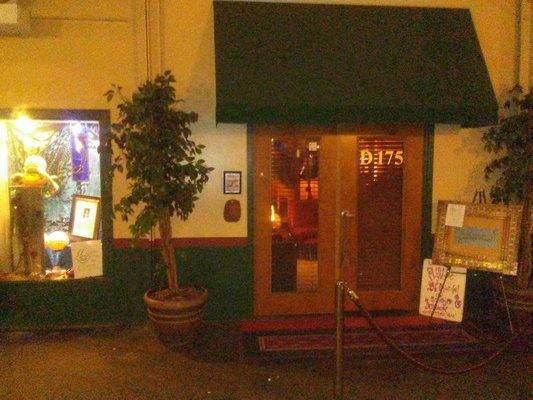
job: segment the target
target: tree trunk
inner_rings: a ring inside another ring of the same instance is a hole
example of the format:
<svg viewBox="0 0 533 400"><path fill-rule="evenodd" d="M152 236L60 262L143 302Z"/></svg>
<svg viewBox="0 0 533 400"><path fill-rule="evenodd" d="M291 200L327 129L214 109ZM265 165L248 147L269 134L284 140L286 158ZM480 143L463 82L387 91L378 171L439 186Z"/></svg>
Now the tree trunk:
<svg viewBox="0 0 533 400"><path fill-rule="evenodd" d="M520 265L517 277L517 287L520 289L528 289L531 281L532 263L532 256L531 248L532 244L531 237L532 233L531 218L531 211L532 191L529 181L525 183L522 221L520 244L521 253L519 261Z"/></svg>
<svg viewBox="0 0 533 400"><path fill-rule="evenodd" d="M161 250L163 258L167 268L167 272L168 286L170 290L174 291L178 289L177 269L176 260L173 247L171 242L172 238L172 229L171 225L170 214L167 212L159 218L159 227L161 242Z"/></svg>
<svg viewBox="0 0 533 400"><path fill-rule="evenodd" d="M15 233L14 235L15 239L14 247L19 253L14 255L16 262L15 272L19 272L28 275L40 275L44 273L42 264L42 260L44 245L44 213L43 196L39 187L19 187L14 190L14 194L12 198L13 212ZM23 270L18 269L22 264Z"/></svg>
<svg viewBox="0 0 533 400"><path fill-rule="evenodd" d="M523 207L522 224L520 242L520 251L519 268L517 278L517 287L524 290L528 289L531 283L532 265L532 245L531 202L533 201L531 181L531 165L525 165L529 172L524 184L523 191L524 196ZM529 110L529 115L528 128L525 133L526 137L526 151L528 155L533 154L533 140L532 136L533 126L533 113Z"/></svg>

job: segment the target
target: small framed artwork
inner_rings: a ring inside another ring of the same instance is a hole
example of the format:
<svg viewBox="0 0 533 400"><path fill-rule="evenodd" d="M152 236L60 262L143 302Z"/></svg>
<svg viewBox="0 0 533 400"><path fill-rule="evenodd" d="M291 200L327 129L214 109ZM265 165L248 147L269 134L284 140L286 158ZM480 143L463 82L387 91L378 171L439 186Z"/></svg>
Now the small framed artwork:
<svg viewBox="0 0 533 400"><path fill-rule="evenodd" d="M508 275L517 275L517 270L518 245L520 237L522 206L518 205L504 205L472 203L445 201L439 201L437 213L437 226L432 260L434 264L490 271Z"/></svg>
<svg viewBox="0 0 533 400"><path fill-rule="evenodd" d="M99 197L79 195L73 195L69 232L71 240L94 240L98 238L98 236L100 225L101 201Z"/></svg>
<svg viewBox="0 0 533 400"><path fill-rule="evenodd" d="M224 194L241 194L241 171L224 171Z"/></svg>

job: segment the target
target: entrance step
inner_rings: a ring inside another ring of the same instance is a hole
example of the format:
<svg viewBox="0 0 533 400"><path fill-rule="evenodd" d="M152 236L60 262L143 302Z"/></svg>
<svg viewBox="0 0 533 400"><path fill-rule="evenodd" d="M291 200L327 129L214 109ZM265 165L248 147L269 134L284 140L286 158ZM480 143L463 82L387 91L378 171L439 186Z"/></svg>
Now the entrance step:
<svg viewBox="0 0 533 400"><path fill-rule="evenodd" d="M243 320L240 324L240 330L245 333L256 332L283 332L329 330L333 330L335 326L334 315L321 315L319 316L291 317L275 319L265 319ZM458 325L443 320L417 315L391 315L387 316L375 316L376 324L384 328L410 327L414 328L418 327L453 326ZM345 328L348 330L353 329L370 328L367 322L362 316L345 316Z"/></svg>
<svg viewBox="0 0 533 400"><path fill-rule="evenodd" d="M292 358L325 357L331 356L335 345L334 319L332 315L320 316L249 320L241 321L240 328L243 340L243 349L248 355L272 358ZM396 342L413 354L428 353L445 353L468 352L479 350L479 344L476 338L466 331L463 325L417 315L388 315L375 317L377 324ZM346 316L345 321L345 356L373 356L394 355L389 348L361 316Z"/></svg>

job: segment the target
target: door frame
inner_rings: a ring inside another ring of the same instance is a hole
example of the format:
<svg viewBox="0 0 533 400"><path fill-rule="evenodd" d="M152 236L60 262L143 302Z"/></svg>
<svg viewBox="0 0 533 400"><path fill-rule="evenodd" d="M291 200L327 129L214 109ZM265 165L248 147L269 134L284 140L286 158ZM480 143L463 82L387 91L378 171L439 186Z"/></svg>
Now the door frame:
<svg viewBox="0 0 533 400"><path fill-rule="evenodd" d="M422 213L421 218L422 222L421 237L421 259L431 257L433 245L432 224L433 192L433 180L434 136L435 128L434 124L426 124L423 126L422 197ZM254 192L254 162L255 158L254 137L260 125L256 124L247 124L247 189L248 193L247 202L247 210L248 224L247 229L248 239L248 251L250 258L250 266L253 278L252 282L254 286L250 291L252 295L251 303L251 307L254 317L262 316L256 312L255 281L255 273L254 268L255 264L254 249L255 232L254 231L254 199L256 195ZM273 123L268 125L272 127L277 124Z"/></svg>

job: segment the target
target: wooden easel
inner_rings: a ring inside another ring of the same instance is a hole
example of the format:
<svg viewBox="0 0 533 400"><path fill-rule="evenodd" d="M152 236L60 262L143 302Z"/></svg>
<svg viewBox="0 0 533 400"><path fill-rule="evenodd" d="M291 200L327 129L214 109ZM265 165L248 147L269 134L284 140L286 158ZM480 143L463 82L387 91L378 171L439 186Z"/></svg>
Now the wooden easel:
<svg viewBox="0 0 533 400"><path fill-rule="evenodd" d="M477 202L482 204L486 204L487 203L486 194L484 189L476 189L472 202L472 203L476 203L476 200L478 200Z"/></svg>
<svg viewBox="0 0 533 400"><path fill-rule="evenodd" d="M509 304L508 306L507 296L503 279L503 275L499 273L499 279L504 300L506 311L508 321L511 333L514 333L514 329L510 313ZM486 194L484 189L476 189L472 202L475 203L477 202L483 204L487 204Z"/></svg>

